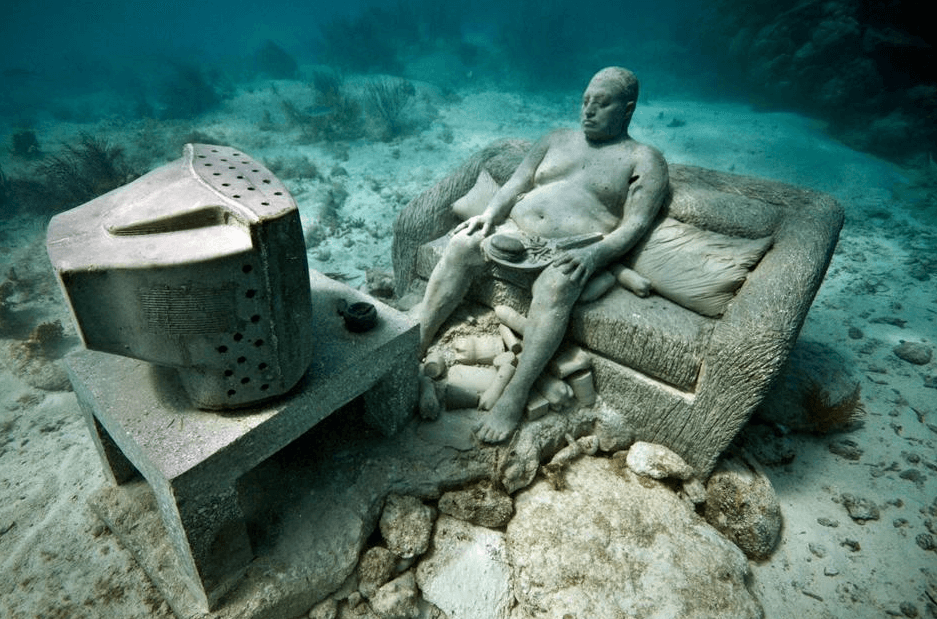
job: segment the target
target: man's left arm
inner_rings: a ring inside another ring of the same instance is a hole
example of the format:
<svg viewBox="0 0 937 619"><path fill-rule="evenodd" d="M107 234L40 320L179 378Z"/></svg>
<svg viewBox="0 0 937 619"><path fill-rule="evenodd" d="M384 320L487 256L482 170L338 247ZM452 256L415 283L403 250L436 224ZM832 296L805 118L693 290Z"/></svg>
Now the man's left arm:
<svg viewBox="0 0 937 619"><path fill-rule="evenodd" d="M608 234L599 242L586 248L593 255L593 272L621 258L643 237L657 216L667 194L669 186L669 175L667 165L660 152L646 145L645 151L637 160L623 204L623 217L617 228Z"/></svg>

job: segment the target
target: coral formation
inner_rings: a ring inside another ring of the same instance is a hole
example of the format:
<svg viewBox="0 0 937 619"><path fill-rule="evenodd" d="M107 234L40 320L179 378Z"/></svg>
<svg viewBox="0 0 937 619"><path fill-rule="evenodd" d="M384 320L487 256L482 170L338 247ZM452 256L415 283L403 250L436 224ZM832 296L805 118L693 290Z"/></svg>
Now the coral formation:
<svg viewBox="0 0 937 619"><path fill-rule="evenodd" d="M380 132L382 140L389 141L403 133L406 128L406 118L404 113L411 102L416 92L412 83L406 80L382 78L369 81L366 86L366 94L369 105L375 117L382 125Z"/></svg>
<svg viewBox="0 0 937 619"><path fill-rule="evenodd" d="M38 172L44 181L40 190L40 200L48 212L58 212L81 204L131 181L139 175L126 161L122 147L111 145L105 140L83 132L76 143L66 145L61 153L48 158L38 167Z"/></svg>
<svg viewBox="0 0 937 619"><path fill-rule="evenodd" d="M302 134L301 142L309 143L327 141L350 140L361 136L363 132L361 121L361 106L355 98L347 93L340 75L331 71L316 71L313 75L313 87L315 91L314 103L312 107L302 108L292 101L281 98L281 107L289 125L300 129Z"/></svg>
<svg viewBox="0 0 937 619"><path fill-rule="evenodd" d="M806 412L807 421L814 433L823 434L838 430L858 421L864 416L865 412L860 396L861 386L857 383L852 391L836 402L831 402L831 394L816 381L810 379L804 392L802 404Z"/></svg>

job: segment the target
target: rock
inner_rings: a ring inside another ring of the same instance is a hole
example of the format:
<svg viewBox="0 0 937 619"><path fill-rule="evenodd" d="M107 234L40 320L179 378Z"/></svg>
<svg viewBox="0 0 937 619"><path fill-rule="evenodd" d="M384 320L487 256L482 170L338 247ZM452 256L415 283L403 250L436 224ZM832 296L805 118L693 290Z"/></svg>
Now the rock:
<svg viewBox="0 0 937 619"><path fill-rule="evenodd" d="M494 488L490 481L483 481L464 490L448 492L441 496L438 506L441 512L462 520L478 525L491 528L499 528L505 526L513 514L513 503L510 497L504 491Z"/></svg>
<svg viewBox="0 0 937 619"><path fill-rule="evenodd" d="M432 550L420 563L417 569L417 581L425 599L433 603L453 619L506 619L514 599L510 581L511 573L507 560L504 534L443 515L437 522L432 544Z"/></svg>
<svg viewBox="0 0 937 619"><path fill-rule="evenodd" d="M933 354L931 348L921 343L904 341L893 349L893 353L903 360L916 365L925 365L931 361Z"/></svg>
<svg viewBox="0 0 937 619"><path fill-rule="evenodd" d="M749 559L763 560L769 557L779 541L782 523L780 506L771 482L751 457L732 455L723 458L707 482L707 498L704 509L705 519L743 551Z"/></svg>
<svg viewBox="0 0 937 619"><path fill-rule="evenodd" d="M789 434L782 433L777 426L773 427L765 424L752 424L747 425L740 436L746 452L756 458L762 466L779 466L789 464L796 458L796 452Z"/></svg>
<svg viewBox="0 0 937 619"><path fill-rule="evenodd" d="M314 606L307 615L308 619L335 619L338 611L338 604L336 600L332 598L327 598Z"/></svg>
<svg viewBox="0 0 937 619"><path fill-rule="evenodd" d="M851 518L859 524L863 524L870 520L878 520L880 516L879 508L872 502L867 499L857 497L849 493L841 495L841 500L843 505L847 510Z"/></svg>
<svg viewBox="0 0 937 619"><path fill-rule="evenodd" d="M757 618L764 616L760 604L745 585L750 571L743 553L715 531L663 484L643 480L627 468L601 458L585 457L570 464L565 476L568 489L557 493L546 480L538 480L515 497L516 515L507 526L506 537L518 605L512 617L529 619L594 618L634 616L651 619L678 617L685 619Z"/></svg>
<svg viewBox="0 0 937 619"><path fill-rule="evenodd" d="M627 452L627 463L630 469L640 475L657 479L674 478L682 480L686 480L693 476L694 471L680 456L664 446L639 441L633 444Z"/></svg>
<svg viewBox="0 0 937 619"><path fill-rule="evenodd" d="M808 543L808 548L812 555L818 558L823 558L827 556L827 551L825 547L821 544Z"/></svg>
<svg viewBox="0 0 937 619"><path fill-rule="evenodd" d="M862 549L860 543L856 540L845 538L840 544L840 546L846 548L852 552L858 552Z"/></svg>
<svg viewBox="0 0 937 619"><path fill-rule="evenodd" d="M706 502L707 498L707 491L705 486L699 479L694 477L684 482L682 490L683 490L683 494L693 505L698 505Z"/></svg>
<svg viewBox="0 0 937 619"><path fill-rule="evenodd" d="M375 614L382 619L415 619L420 615L419 595L414 574L412 570L382 586L370 599L370 607Z"/></svg>
<svg viewBox="0 0 937 619"><path fill-rule="evenodd" d="M386 500L379 524L380 530L390 550L399 557L406 559L421 555L426 552L432 531L433 523L436 514L434 508L424 505L417 497L390 494Z"/></svg>
<svg viewBox="0 0 937 619"><path fill-rule="evenodd" d="M929 533L922 533L915 536L915 541L920 548L926 551L933 551L937 550L937 542L935 542L934 536Z"/></svg>
<svg viewBox="0 0 937 619"><path fill-rule="evenodd" d="M363 554L357 566L357 572L359 584L358 589L364 597L371 598L379 588L389 581L394 572L397 560L397 556L388 549L381 547L372 547Z"/></svg>
<svg viewBox="0 0 937 619"><path fill-rule="evenodd" d="M849 439L844 439L832 442L827 446L830 452L851 461L857 461L861 458L863 451L856 442Z"/></svg>

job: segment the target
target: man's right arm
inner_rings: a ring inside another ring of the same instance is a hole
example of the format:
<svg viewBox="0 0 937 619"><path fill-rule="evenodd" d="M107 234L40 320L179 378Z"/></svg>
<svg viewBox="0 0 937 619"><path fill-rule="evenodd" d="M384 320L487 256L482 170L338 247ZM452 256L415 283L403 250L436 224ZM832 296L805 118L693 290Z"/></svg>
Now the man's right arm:
<svg viewBox="0 0 937 619"><path fill-rule="evenodd" d="M483 213L464 222L456 228L457 231L463 228L468 228L468 235L480 229L486 237L494 227L504 222L508 217L518 197L533 188L535 172L549 149L553 133L540 139L530 150L509 179L492 197Z"/></svg>

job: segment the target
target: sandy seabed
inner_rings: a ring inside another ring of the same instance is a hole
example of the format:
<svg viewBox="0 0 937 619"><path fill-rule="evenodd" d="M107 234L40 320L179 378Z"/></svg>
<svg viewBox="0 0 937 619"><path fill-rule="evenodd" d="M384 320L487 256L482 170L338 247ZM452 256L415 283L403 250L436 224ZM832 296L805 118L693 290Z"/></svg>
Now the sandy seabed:
<svg viewBox="0 0 937 619"><path fill-rule="evenodd" d="M821 361L860 384L865 417L847 432L818 436L772 427L772 436L794 459L766 467L781 504L784 521L783 540L769 561L753 564L753 588L769 618L937 617L937 360L915 366L892 352L903 341L920 343L933 351L937 337L937 291L932 274L937 263L937 202L899 168L841 145L825 135L817 123L794 114L758 112L739 104L656 98L640 104L633 123L633 136L658 147L669 161L770 178L829 192L846 206L846 223L826 279L807 318L800 340L818 343L834 353ZM192 128L240 148L262 162L289 165L308 159L319 174L281 175L298 202L308 237L316 239L308 254L310 266L359 287L368 268L390 270L391 225L398 210L480 147L503 137L535 139L552 128L575 125L579 93L549 97L479 90L448 97L420 83L413 114L422 117L421 131L386 142L359 139L343 145L305 144L280 114L279 96L308 96L299 83L243 89L196 124L110 121L86 125L48 121L34 126L44 144L69 141L84 130L126 146L126 153L146 170L178 156L181 151L157 147ZM0 618L69 617L162 618L172 613L129 554L88 509L85 499L107 482L73 393L44 391L31 386L8 353L29 330L0 340L0 517ZM27 323L61 319L72 345L80 345L45 256L42 223L30 217L12 217L0 229L1 274L27 283L13 299L15 313ZM847 493L875 505L877 519L855 521L842 503ZM326 229L324 209L339 187L347 196L337 209L339 225ZM16 173L17 163L4 160L6 173Z"/></svg>

